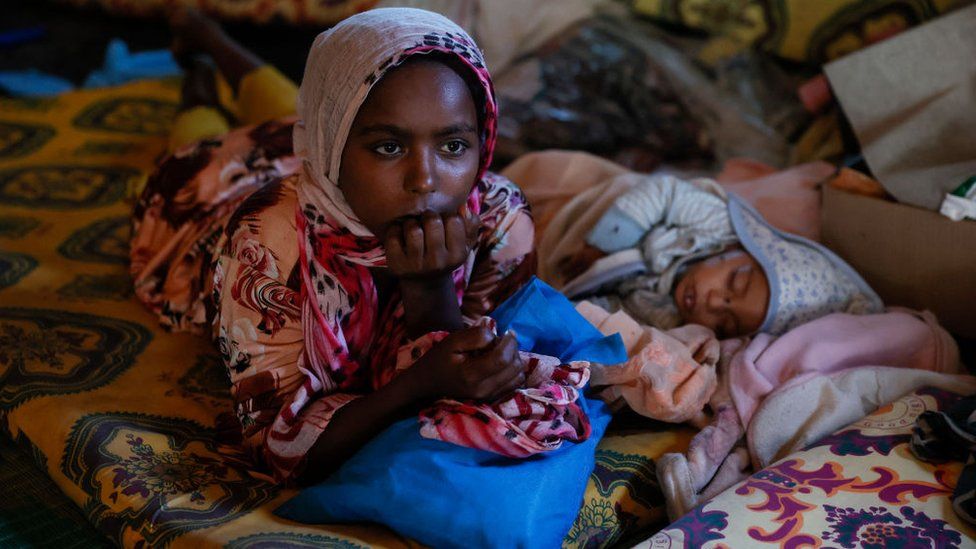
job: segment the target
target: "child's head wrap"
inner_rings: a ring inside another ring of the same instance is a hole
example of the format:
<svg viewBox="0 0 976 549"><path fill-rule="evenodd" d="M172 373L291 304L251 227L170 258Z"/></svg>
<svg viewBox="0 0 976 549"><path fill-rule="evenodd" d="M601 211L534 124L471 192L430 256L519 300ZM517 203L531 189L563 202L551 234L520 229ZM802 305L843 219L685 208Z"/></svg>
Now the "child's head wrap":
<svg viewBox="0 0 976 549"><path fill-rule="evenodd" d="M883 312L884 306L880 298L850 266L834 253L819 244L798 236L782 232L768 224L759 213L737 196L729 194L729 212L734 231L743 246L763 268L769 283L770 296L766 316L759 331L774 334L781 334L805 322L836 312L866 314Z"/></svg>

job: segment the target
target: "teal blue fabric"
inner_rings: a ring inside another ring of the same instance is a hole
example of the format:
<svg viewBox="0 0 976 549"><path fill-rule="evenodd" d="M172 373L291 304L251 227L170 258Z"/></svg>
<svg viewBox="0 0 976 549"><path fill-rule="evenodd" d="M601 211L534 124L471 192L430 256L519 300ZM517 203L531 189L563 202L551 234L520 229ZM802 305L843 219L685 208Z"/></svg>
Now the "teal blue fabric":
<svg viewBox="0 0 976 549"><path fill-rule="evenodd" d="M608 254L637 246L650 229L640 225L614 204L603 214L586 238L589 244Z"/></svg>
<svg viewBox="0 0 976 549"><path fill-rule="evenodd" d="M14 97L45 97L54 96L74 89L74 85L69 80L34 69L20 71L0 71L0 90Z"/></svg>
<svg viewBox="0 0 976 549"><path fill-rule="evenodd" d="M113 39L108 45L103 66L91 72L83 84L83 88L94 88L118 85L135 80L180 75L182 71L169 50L164 49L145 51L134 53L130 52L125 42L119 39Z"/></svg>
<svg viewBox="0 0 976 549"><path fill-rule="evenodd" d="M564 444L560 449L525 459L511 459L487 452L422 438L416 418L397 422L364 447L325 482L305 489L275 511L280 517L306 523L379 522L403 535L433 547L558 547L576 519L588 478L594 466L596 445L603 435L612 415L601 401L582 397L579 403L589 416L592 432L585 442ZM627 358L620 336L605 337L577 313L569 300L536 278L492 313L500 332L513 328L523 349L558 356L563 360L588 360L615 364Z"/></svg>
<svg viewBox="0 0 976 549"><path fill-rule="evenodd" d="M132 53L121 39L113 39L108 45L103 66L91 72L83 84L83 88L93 88L113 86L140 79L157 78L180 75L182 71L169 51L164 49ZM0 90L16 97L43 97L54 96L76 89L72 82L58 76L42 72L35 69L22 71L0 71Z"/></svg>
<svg viewBox="0 0 976 549"><path fill-rule="evenodd" d="M511 329L515 331L520 349L556 357L562 361L585 360L607 364L615 364L628 360L622 340L618 334L606 337L580 315L570 301L550 286L534 276L523 288L496 308L490 316L495 319L499 334Z"/></svg>

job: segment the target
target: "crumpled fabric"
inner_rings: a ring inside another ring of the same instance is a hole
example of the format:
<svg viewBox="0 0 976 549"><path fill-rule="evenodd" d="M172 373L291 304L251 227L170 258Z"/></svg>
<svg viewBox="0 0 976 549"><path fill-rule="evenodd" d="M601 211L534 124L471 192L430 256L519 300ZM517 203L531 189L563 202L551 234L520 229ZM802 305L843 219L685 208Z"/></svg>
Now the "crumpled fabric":
<svg viewBox="0 0 976 549"><path fill-rule="evenodd" d="M691 324L667 331L640 325L623 311L612 314L595 305L585 301L576 306L578 311L605 334L620 333L630 358L625 363L610 365L592 363L591 382L595 388L604 387L595 394L616 410L628 406L639 414L662 421L676 423L685 422L700 423L704 421L704 408L717 387L716 365L719 359L719 344L712 331L702 326Z"/></svg>
<svg viewBox="0 0 976 549"><path fill-rule="evenodd" d="M753 467L760 467L783 455L782 448L795 449L848 424L872 402L877 405L899 393L920 385L953 384L964 387L957 346L951 336L940 327L932 314L895 308L884 314L862 315L835 313L800 326L779 337L763 334L753 337L722 340L719 367L719 385L708 404L714 415L710 423L693 438L686 455L666 454L659 463L658 474L669 511L678 514L696 505L700 495L718 491L737 482L736 475L715 476L744 435ZM739 468L739 478L748 475L748 470Z"/></svg>
<svg viewBox="0 0 976 549"><path fill-rule="evenodd" d="M810 445L825 436L864 417L880 407L923 387L934 387L958 393L976 392L976 377L955 373L947 373L910 368L895 368L883 366L864 366L824 375L806 375L786 384L768 397L753 416L747 431L749 456L755 468L760 469ZM802 421L802 429L784 429L783 425L799 425Z"/></svg>
<svg viewBox="0 0 976 549"><path fill-rule="evenodd" d="M577 403L583 388L590 379L590 363L586 361L575 361L564 363L555 357L520 351L526 371L526 384L511 395L492 403L446 399L439 400L419 413L420 432L423 437L493 452L510 458L522 458L559 448L565 440L576 442L588 439L591 429L587 416ZM447 337L448 332L437 332L434 337L416 340L415 345L406 345L399 350L400 354L421 356L437 343ZM482 320L495 330L495 321L487 317ZM398 364L410 364L406 361L398 360Z"/></svg>
<svg viewBox="0 0 976 549"><path fill-rule="evenodd" d="M771 393L785 386L787 382L806 374L825 374L860 366L883 366L920 369L946 373L958 373L959 357L957 345L931 313L892 308L884 314L862 315L835 313L804 324L779 337L761 334L751 340L731 361L729 375L734 382L730 385L731 397L743 425L749 425L755 412Z"/></svg>
<svg viewBox="0 0 976 549"><path fill-rule="evenodd" d="M589 362L581 361L564 364L551 357L522 352L529 379L527 388L517 389L512 396L490 405L468 403L455 400L442 400L420 413L421 435L428 438L491 451L512 458L522 458L559 448L565 440L577 442L587 439L591 431L589 420L577 403L582 387L590 377Z"/></svg>
<svg viewBox="0 0 976 549"><path fill-rule="evenodd" d="M948 411L927 411L920 415L913 430L911 445L912 452L920 459L929 462L939 462L951 460L965 461L965 465L961 473L951 499L953 509L961 519L971 524L976 524L976 393L955 403Z"/></svg>

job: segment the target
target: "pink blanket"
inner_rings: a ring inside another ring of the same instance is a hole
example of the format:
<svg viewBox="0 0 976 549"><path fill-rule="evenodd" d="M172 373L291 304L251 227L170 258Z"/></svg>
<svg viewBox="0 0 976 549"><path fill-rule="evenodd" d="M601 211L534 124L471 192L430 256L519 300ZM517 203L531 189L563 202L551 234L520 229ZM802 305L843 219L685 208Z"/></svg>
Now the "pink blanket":
<svg viewBox="0 0 976 549"><path fill-rule="evenodd" d="M961 368L956 344L929 312L917 313L906 310L891 310L883 314L861 316L836 313L805 324L779 337L762 334L751 340L727 340L722 342L722 355L719 365L719 383L709 403L713 416L712 422L694 437L686 454L667 454L659 460L657 470L670 515L675 518L694 506L700 498L715 494L746 476L750 462L763 462L781 452L776 446L788 445L794 438L812 440L843 426L845 414L869 404L881 405L880 397L919 382L925 384L957 382ZM783 390L793 390L794 398L808 397L824 404L810 406L808 402L777 401L777 412L766 413L764 404L775 399ZM744 435L751 451L758 447L752 441L762 439L762 452L768 459L759 459L742 448L733 451ZM846 381L837 377L859 372L869 373ZM809 387L814 392L807 395L795 388ZM764 412L762 421L754 422L760 408Z"/></svg>
<svg viewBox="0 0 976 549"><path fill-rule="evenodd" d="M734 356L729 366L730 394L742 424L748 425L757 408L766 396L789 381L807 375L831 373L859 366L882 366L919 369L956 374L959 370L958 350L950 335L941 328L932 314L893 309L884 314L866 315L832 314L801 326L777 338L762 334L753 339L743 350Z"/></svg>

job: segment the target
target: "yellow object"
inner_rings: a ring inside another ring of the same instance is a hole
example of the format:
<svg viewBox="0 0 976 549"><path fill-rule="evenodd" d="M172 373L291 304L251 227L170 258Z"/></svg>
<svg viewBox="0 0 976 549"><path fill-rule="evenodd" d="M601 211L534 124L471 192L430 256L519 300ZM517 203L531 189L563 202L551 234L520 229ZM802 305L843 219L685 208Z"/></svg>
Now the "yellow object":
<svg viewBox="0 0 976 549"><path fill-rule="evenodd" d="M268 120L286 117L295 114L298 87L290 80L272 66L265 65L246 75L241 79L237 101L237 115L243 125L257 124Z"/></svg>
<svg viewBox="0 0 976 549"><path fill-rule="evenodd" d="M174 151L188 144L207 138L224 134L230 130L230 126L223 114L215 108L203 106L199 106L179 113L174 120L169 139L169 150Z"/></svg>
<svg viewBox="0 0 976 549"><path fill-rule="evenodd" d="M860 49L967 3L957 0L783 0L772 2L761 0L633 0L633 10L641 15L705 31L720 40L708 47L708 57L714 58L720 50L731 56L744 47L754 45L791 60L821 64Z"/></svg>
<svg viewBox="0 0 976 549"><path fill-rule="evenodd" d="M221 103L237 116L242 125L250 125L294 115L298 88L295 84L274 67L269 65L264 65L245 75L241 80L236 99L223 78L218 78L218 93ZM199 140L224 134L231 129L226 117L216 108L199 106L180 113L173 122L169 142L169 150L174 151L181 147Z"/></svg>

